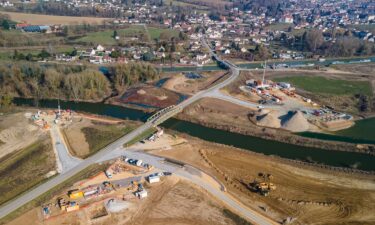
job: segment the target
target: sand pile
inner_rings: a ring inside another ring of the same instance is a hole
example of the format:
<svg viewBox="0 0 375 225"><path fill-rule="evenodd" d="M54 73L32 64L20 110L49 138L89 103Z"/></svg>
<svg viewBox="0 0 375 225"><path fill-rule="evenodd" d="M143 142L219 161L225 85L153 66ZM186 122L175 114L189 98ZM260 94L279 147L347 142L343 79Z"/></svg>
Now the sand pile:
<svg viewBox="0 0 375 225"><path fill-rule="evenodd" d="M281 126L281 122L279 118L278 112L274 111L269 112L267 111L262 111L261 110L260 115L256 116L256 124L260 126L262 126L274 128L280 128Z"/></svg>
<svg viewBox="0 0 375 225"><path fill-rule="evenodd" d="M142 95L146 94L146 91L142 89L139 89L137 92L137 94Z"/></svg>
<svg viewBox="0 0 375 225"><path fill-rule="evenodd" d="M309 128L309 123L305 117L303 115L301 111L297 111L287 120L283 123L282 128L294 132L300 132L307 131Z"/></svg>

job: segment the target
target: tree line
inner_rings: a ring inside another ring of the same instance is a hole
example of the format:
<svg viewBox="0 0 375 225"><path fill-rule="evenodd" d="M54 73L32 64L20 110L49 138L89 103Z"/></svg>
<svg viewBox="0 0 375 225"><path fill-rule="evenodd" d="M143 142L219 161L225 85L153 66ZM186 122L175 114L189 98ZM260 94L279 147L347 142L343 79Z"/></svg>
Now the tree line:
<svg viewBox="0 0 375 225"><path fill-rule="evenodd" d="M125 90L128 86L158 78L158 72L150 65L139 63L134 63L118 65L109 68L110 73L106 76L96 68L85 66L47 65L34 64L25 62L5 63L0 64L0 96L13 96L40 99L50 99L57 98L69 100L92 101L99 101L109 96L114 92L119 92Z"/></svg>
<svg viewBox="0 0 375 225"><path fill-rule="evenodd" d="M332 31L328 33L324 33L320 30L316 29L311 29L311 30L304 32L304 34L299 37L294 37L288 38L286 34L283 34L281 38L284 40L284 45L291 47L296 47L300 42L299 47L302 52L308 50L314 54L318 54L333 57L342 57L361 56L375 54L375 46L374 44L356 37L349 31L342 33L336 31ZM330 39L327 41L324 39Z"/></svg>

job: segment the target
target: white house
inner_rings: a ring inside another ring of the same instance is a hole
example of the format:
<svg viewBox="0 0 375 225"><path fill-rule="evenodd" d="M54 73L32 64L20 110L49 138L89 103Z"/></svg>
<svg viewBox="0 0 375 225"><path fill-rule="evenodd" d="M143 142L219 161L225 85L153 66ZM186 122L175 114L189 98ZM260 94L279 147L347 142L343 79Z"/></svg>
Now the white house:
<svg viewBox="0 0 375 225"><path fill-rule="evenodd" d="M106 49L101 45L99 44L96 48L97 51L102 52Z"/></svg>

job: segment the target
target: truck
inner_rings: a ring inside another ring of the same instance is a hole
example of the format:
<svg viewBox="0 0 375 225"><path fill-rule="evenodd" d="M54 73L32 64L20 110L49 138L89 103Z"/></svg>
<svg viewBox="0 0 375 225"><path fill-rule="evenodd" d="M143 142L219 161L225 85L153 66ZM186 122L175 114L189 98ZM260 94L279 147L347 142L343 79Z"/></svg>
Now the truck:
<svg viewBox="0 0 375 225"><path fill-rule="evenodd" d="M110 179L112 178L112 173L110 171L106 170L105 173L105 174L109 180Z"/></svg>
<svg viewBox="0 0 375 225"><path fill-rule="evenodd" d="M137 166L142 166L143 161L141 160L137 160L136 163Z"/></svg>

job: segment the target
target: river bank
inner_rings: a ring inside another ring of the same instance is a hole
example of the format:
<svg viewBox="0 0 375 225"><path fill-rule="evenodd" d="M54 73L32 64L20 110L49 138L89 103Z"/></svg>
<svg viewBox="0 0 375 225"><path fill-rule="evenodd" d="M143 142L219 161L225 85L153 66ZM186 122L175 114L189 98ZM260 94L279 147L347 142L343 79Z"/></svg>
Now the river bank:
<svg viewBox="0 0 375 225"><path fill-rule="evenodd" d="M322 149L307 147L269 140L252 136L248 136L233 132L228 132L223 130L210 128L196 124L193 124L186 121L177 120L172 118L162 124L161 126L194 136L211 142L215 142L269 155L277 155L283 158L294 160L324 164L332 166L352 168L368 171L375 171L375 167L374 158L362 153L355 152L333 151L329 151ZM60 102L62 109L70 109L75 111L107 116L117 118L135 120L145 122L150 115L142 111L111 105L100 103L93 104L93 103ZM235 120L239 126L246 126L245 119L249 122L246 118L247 111L239 112L234 116ZM39 105L45 108L57 108L57 101L42 100ZM33 106L32 101L23 99L19 99L15 102L19 105ZM210 117L212 121L216 118L212 116L217 113L211 112ZM224 115L220 111L218 115ZM207 113L200 113L207 116ZM225 118L228 119L227 114ZM227 109L223 107L220 108Z"/></svg>
<svg viewBox="0 0 375 225"><path fill-rule="evenodd" d="M280 129L261 127L254 124L249 120L249 110L244 107L242 107L225 101L226 107L221 106L225 103L221 100L213 99L203 99L187 108L177 116L178 119L198 124L202 126L231 132L261 138L266 140L270 140L306 147L318 148L328 150L342 151L363 153L373 155L375 155L375 147L370 144L363 144L359 145L355 143L341 142L333 140L321 139L305 137Z"/></svg>

